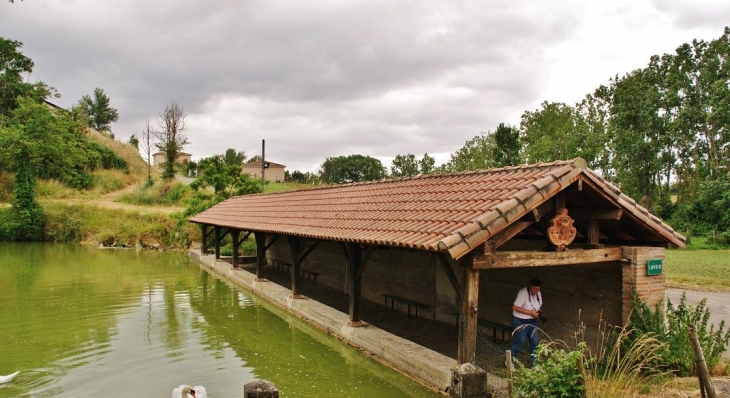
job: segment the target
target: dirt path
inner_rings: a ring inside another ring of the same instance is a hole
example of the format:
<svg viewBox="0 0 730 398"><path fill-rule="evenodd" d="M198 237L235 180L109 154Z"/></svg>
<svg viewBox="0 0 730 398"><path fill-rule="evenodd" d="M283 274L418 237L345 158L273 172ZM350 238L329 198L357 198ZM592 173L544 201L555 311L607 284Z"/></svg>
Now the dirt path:
<svg viewBox="0 0 730 398"><path fill-rule="evenodd" d="M174 212L180 212L186 209L184 207L170 206L158 206L138 205L116 202L119 197L139 189L140 184L130 185L120 190L107 193L96 199L49 199L49 201L62 202L70 205L77 204L94 205L101 208L115 209L135 211L142 213L149 213L164 214L168 215Z"/></svg>

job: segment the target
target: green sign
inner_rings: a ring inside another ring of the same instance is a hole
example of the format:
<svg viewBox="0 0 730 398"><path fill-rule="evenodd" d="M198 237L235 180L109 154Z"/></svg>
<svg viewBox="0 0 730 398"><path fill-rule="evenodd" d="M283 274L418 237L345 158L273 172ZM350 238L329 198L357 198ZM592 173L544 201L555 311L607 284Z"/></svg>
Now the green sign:
<svg viewBox="0 0 730 398"><path fill-rule="evenodd" d="M662 273L663 267L663 260L661 259L649 259L647 263L647 275L653 276L654 275L659 275Z"/></svg>

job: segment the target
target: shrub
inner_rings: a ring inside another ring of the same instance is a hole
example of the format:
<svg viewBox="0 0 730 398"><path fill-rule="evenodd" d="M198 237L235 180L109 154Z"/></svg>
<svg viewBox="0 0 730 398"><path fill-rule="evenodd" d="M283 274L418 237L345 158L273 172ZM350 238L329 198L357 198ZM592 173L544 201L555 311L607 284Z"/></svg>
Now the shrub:
<svg viewBox="0 0 730 398"><path fill-rule="evenodd" d="M127 161L117 156L111 149L94 141L89 140L87 142L90 155L93 154L96 158L98 155L98 162L103 169L116 169L128 171L129 167ZM90 168L94 169L96 165L94 164L89 164Z"/></svg>
<svg viewBox="0 0 730 398"><path fill-rule="evenodd" d="M181 202L192 195L192 190L187 185L180 183L175 183L164 186L161 193L160 204L167 205L173 205L177 204Z"/></svg>
<svg viewBox="0 0 730 398"><path fill-rule="evenodd" d="M255 240L251 237L249 237L241 246L241 251L246 254L256 254L256 244Z"/></svg>
<svg viewBox="0 0 730 398"><path fill-rule="evenodd" d="M579 350L569 351L557 347L555 342L540 343L537 348L537 366L533 369L526 368L518 362L514 382L513 396L525 398L540 397L563 397L567 398L580 397L584 388L581 380L581 376L577 369L577 362L583 355L584 345L579 346Z"/></svg>
<svg viewBox="0 0 730 398"><path fill-rule="evenodd" d="M695 308L686 304L686 295L682 295L679 305L675 309L671 301L667 300L666 313L658 303L653 312L647 304L637 298L635 291L633 301L634 309L630 319L631 324L634 329L627 342L635 342L642 334L651 333L666 346L659 353L656 363L657 366L662 366L680 376L688 376L694 373L694 354L688 336L689 327L695 328L708 367L712 368L718 365L730 341L730 329L725 332L725 321L721 321L717 330L713 324L708 326L710 313L706 306L706 299L703 299Z"/></svg>
<svg viewBox="0 0 730 398"><path fill-rule="evenodd" d="M14 196L12 207L4 212L0 220L2 223L2 227L0 231L0 240L11 241L40 241L44 240L45 216L42 209L35 199L35 176L30 167L26 166L18 169L15 177Z"/></svg>

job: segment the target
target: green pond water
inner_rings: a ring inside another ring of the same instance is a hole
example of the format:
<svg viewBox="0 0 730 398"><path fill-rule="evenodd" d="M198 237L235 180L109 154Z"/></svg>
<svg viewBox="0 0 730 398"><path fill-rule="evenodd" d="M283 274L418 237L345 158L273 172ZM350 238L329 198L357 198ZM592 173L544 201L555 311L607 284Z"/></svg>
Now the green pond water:
<svg viewBox="0 0 730 398"><path fill-rule="evenodd" d="M173 388L181 384L204 385L210 397L243 397L243 384L258 379L266 379L275 383L282 397L435 397L439 395L338 341L263 302L251 293L234 287L202 270L183 253L138 252L131 250L107 250L75 245L0 243L0 376L21 370L15 381L0 385L0 397L169 397Z"/></svg>

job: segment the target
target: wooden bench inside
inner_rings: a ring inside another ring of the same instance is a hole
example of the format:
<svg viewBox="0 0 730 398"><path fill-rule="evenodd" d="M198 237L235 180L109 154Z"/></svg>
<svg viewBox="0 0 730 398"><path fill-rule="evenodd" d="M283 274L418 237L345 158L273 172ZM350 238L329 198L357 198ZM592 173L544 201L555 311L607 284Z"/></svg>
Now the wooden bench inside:
<svg viewBox="0 0 730 398"><path fill-rule="evenodd" d="M492 341L496 343L497 333L500 330L502 335L501 339L503 342L507 341L505 338L505 332L508 332L511 337L513 330L511 326L481 318L477 318L477 325L481 327L487 328L492 330ZM452 315L454 315L456 319L456 323L458 328L460 313L458 312L453 312Z"/></svg>
<svg viewBox="0 0 730 398"><path fill-rule="evenodd" d="M300 269L300 274L301 272L302 277L306 276L308 282L312 282L312 278L314 283L316 283L319 273L314 271L304 269Z"/></svg>
<svg viewBox="0 0 730 398"><path fill-rule="evenodd" d="M300 268L300 274L302 277L306 277L308 282L312 282L316 283L319 273L314 271L303 269ZM272 263L272 267L273 267L279 270L285 271L289 274L291 272L292 264L282 261L276 260Z"/></svg>
<svg viewBox="0 0 730 398"><path fill-rule="evenodd" d="M430 307L426 304L399 296L390 294L383 294L385 307L387 308L387 303L389 298L391 301L391 309L394 309L394 302L399 302L399 303L407 305L408 309L408 316L410 319L411 310L411 306L415 307L415 316L418 317L418 307L425 308Z"/></svg>

